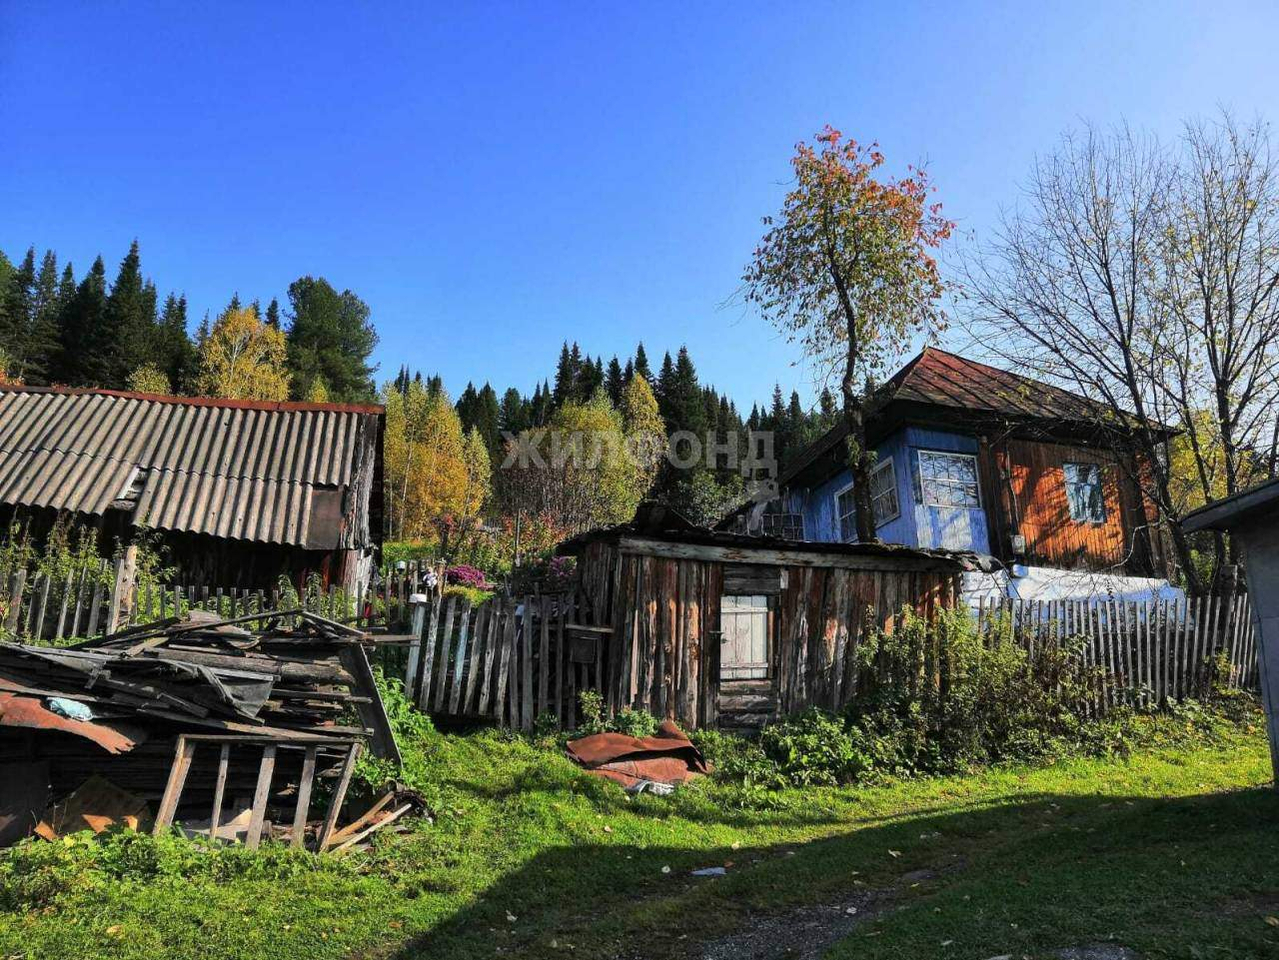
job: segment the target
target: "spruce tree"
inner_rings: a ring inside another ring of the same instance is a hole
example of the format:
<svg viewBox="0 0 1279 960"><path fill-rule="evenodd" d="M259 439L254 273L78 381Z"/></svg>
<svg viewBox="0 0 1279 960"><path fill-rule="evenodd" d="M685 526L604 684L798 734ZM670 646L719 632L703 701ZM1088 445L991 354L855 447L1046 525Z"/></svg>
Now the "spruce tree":
<svg viewBox="0 0 1279 960"><path fill-rule="evenodd" d="M637 346L635 354L633 367L634 373L644 377L650 385L655 387L653 375L649 365L646 353L641 341Z"/></svg>
<svg viewBox="0 0 1279 960"><path fill-rule="evenodd" d="M0 376L9 375L24 381L29 377L32 360L33 343L32 331L36 309L36 272L34 247L30 247L19 266L9 271L7 285L0 292L0 317L3 321L0 331L0 345L3 349L7 370L0 370Z"/></svg>
<svg viewBox="0 0 1279 960"><path fill-rule="evenodd" d="M529 419L529 404L522 396L517 388L512 387L507 389L503 395L499 409L499 426L500 430L516 435L530 426Z"/></svg>
<svg viewBox="0 0 1279 960"><path fill-rule="evenodd" d="M58 333L58 322L61 305L59 298L59 279L56 254L49 249L43 257L34 288L33 315L30 333L31 337L30 356L27 378L29 382L47 385L56 366L59 346Z"/></svg>
<svg viewBox="0 0 1279 960"><path fill-rule="evenodd" d="M156 360L154 352L158 340L155 316L155 290L143 280L140 264L139 245L135 238L122 262L103 312L99 343L108 347L106 354L98 359L101 386L124 388L132 372L142 365Z"/></svg>
<svg viewBox="0 0 1279 960"><path fill-rule="evenodd" d="M311 390L312 381L323 381L332 402L367 402L375 397L375 387L372 377L375 369L368 360L379 339L370 321L370 308L350 290L339 292L324 279L305 276L292 283L288 290L291 312L287 341L291 383L297 396L303 396Z"/></svg>
<svg viewBox="0 0 1279 960"><path fill-rule="evenodd" d="M674 371L674 363L668 351L664 356L662 365L655 384L653 384L653 391L658 401L660 410L667 425L668 433L677 429L669 404L668 395L673 392L675 376ZM637 361L637 374L640 368Z"/></svg>
<svg viewBox="0 0 1279 960"><path fill-rule="evenodd" d="M568 342L564 342L557 365L551 401L556 409L577 398L578 381L581 363L580 350L575 342L570 350Z"/></svg>
<svg viewBox="0 0 1279 960"><path fill-rule="evenodd" d="M466 386L459 396L455 406L463 431L467 432L475 426L476 420L477 391L469 380Z"/></svg>
<svg viewBox="0 0 1279 960"><path fill-rule="evenodd" d="M491 384L486 381L476 397L474 420L475 428L485 445L491 457L495 457L501 448L500 423L501 416L499 403L497 395Z"/></svg>
<svg viewBox="0 0 1279 960"><path fill-rule="evenodd" d="M61 370L70 386L105 386L110 372L110 363L116 347L115 343L108 334L104 321L107 298L107 285L103 257L98 256L70 299L59 327Z"/></svg>
<svg viewBox="0 0 1279 960"><path fill-rule="evenodd" d="M625 383L621 366L617 357L613 356L608 365L604 380L606 391L611 403L615 409L619 409L622 397L622 391Z"/></svg>
<svg viewBox="0 0 1279 960"><path fill-rule="evenodd" d="M187 305L185 297L177 297L171 293L165 301L160 320L160 347L157 364L168 378L171 387L177 394L195 390L195 379L198 373L198 352L187 331Z"/></svg>

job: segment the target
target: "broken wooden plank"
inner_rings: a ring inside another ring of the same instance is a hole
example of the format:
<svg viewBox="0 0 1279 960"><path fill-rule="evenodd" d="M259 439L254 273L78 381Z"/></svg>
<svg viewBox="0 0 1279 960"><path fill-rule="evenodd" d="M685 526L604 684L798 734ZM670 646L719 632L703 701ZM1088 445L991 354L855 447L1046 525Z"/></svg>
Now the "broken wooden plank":
<svg viewBox="0 0 1279 960"><path fill-rule="evenodd" d="M268 743L263 748L251 811L250 820L245 842L247 849L256 849L259 845L263 830L266 808L269 797L271 780L273 776L276 756L276 744Z"/></svg>
<svg viewBox="0 0 1279 960"><path fill-rule="evenodd" d="M176 739L174 758L152 831L153 836L159 836L171 825L193 759L195 743L180 735Z"/></svg>
<svg viewBox="0 0 1279 960"><path fill-rule="evenodd" d="M292 828L291 845L296 848L302 848L306 824L308 819L311 793L316 767L318 747L308 746L305 751L303 765L298 786L298 792Z"/></svg>
<svg viewBox="0 0 1279 960"><path fill-rule="evenodd" d="M338 783L331 800L331 804L319 837L317 841L317 852L324 852L334 831L354 770L360 751L360 743L352 743L343 764Z"/></svg>

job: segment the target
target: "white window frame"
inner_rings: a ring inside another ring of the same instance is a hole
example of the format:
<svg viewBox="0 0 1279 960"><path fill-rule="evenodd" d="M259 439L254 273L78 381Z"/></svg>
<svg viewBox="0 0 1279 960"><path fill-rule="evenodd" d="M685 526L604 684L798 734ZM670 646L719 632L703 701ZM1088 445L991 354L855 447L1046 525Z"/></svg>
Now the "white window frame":
<svg viewBox="0 0 1279 960"><path fill-rule="evenodd" d="M870 480L872 510L878 500L890 494L893 499L894 509L892 513L880 519L876 518L875 522L877 528L896 519L901 516L900 496L897 486L893 456L888 456L877 462L872 468ZM889 472L890 480L888 488L878 494L875 493L875 487L876 477L885 471Z"/></svg>
<svg viewBox="0 0 1279 960"><path fill-rule="evenodd" d="M1105 496L1105 482L1106 478L1104 465L1095 462L1077 461L1064 461L1062 465L1063 481L1069 515L1072 522L1097 526L1105 524L1108 518L1108 511ZM1083 467L1096 469L1097 482L1100 498L1101 515L1099 519L1088 517L1079 518L1074 515L1070 480L1066 469L1070 467L1078 468Z"/></svg>
<svg viewBox="0 0 1279 960"><path fill-rule="evenodd" d="M855 516L856 510L855 499L851 505L851 510L847 515L850 519L849 524L851 529L850 534L846 536L844 530L844 523L845 515L840 505L840 498L853 490L855 484L851 483L836 491L834 495L835 512L841 542L852 542L856 540L856 525Z"/></svg>
<svg viewBox="0 0 1279 960"><path fill-rule="evenodd" d="M923 474L922 458L919 467L919 479L920 495L925 505L947 509L982 509L982 499L980 483L979 466L976 455L962 452L920 448L916 451L920 458L926 456L947 457L972 461L973 467L975 502L971 504L952 504L938 503L927 499L927 488ZM932 481L944 483L947 481L937 481Z"/></svg>

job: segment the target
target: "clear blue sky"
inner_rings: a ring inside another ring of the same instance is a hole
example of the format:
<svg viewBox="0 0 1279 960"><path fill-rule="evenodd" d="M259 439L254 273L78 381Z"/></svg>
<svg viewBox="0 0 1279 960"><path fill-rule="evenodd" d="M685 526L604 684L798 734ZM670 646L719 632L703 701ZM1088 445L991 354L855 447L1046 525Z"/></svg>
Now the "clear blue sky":
<svg viewBox="0 0 1279 960"><path fill-rule="evenodd" d="M301 4L71 4L0 0L0 247L13 257L32 244L72 258L79 274L100 251L112 276L131 239L140 239L145 270L161 287L187 293L194 321L230 299L281 296L293 278L309 272L354 290L370 304L381 341L375 357L388 378L402 362L442 374L454 395L468 379L530 388L551 369L562 339L577 339L590 354L627 354L641 338L654 356L687 342L703 376L744 404L769 396L774 379L811 397L812 373L772 330L731 301L765 215L778 207L793 144L829 122L860 139L878 139L894 165L926 160L947 210L965 231L983 231L1016 197L1031 160L1080 119L1129 122L1173 135L1181 118L1227 106L1248 117L1279 104L1279 6L1274 3L747 3Z"/></svg>

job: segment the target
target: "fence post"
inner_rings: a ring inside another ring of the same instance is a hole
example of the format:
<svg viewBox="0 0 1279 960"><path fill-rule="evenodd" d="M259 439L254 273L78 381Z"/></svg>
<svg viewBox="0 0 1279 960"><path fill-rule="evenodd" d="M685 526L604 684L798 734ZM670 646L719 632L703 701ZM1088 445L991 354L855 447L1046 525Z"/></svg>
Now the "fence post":
<svg viewBox="0 0 1279 960"><path fill-rule="evenodd" d="M405 678L405 695L411 702L414 698L414 692L421 652L421 648L425 625L427 609L427 597L422 594L413 594L410 600L412 607L411 630L413 637L410 646Z"/></svg>
<svg viewBox="0 0 1279 960"><path fill-rule="evenodd" d="M26 567L19 567L15 572L13 577L5 626L8 633L16 637L27 575Z"/></svg>
<svg viewBox="0 0 1279 960"><path fill-rule="evenodd" d="M126 619L130 616L133 606L133 591L135 586L137 553L137 545L129 545L116 561L115 576L108 619L104 633L109 634L115 632L123 615Z"/></svg>

